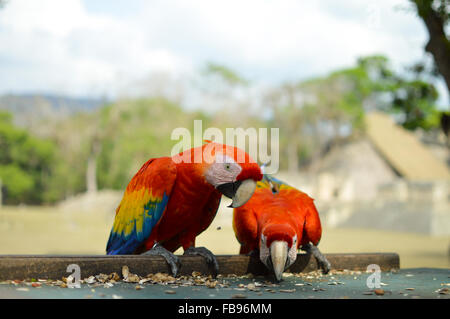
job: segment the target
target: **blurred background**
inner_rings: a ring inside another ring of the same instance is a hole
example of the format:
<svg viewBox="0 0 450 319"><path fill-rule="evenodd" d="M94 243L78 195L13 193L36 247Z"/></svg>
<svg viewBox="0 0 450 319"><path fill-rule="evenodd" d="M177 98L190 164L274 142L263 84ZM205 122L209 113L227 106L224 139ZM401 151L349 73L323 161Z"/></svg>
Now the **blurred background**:
<svg viewBox="0 0 450 319"><path fill-rule="evenodd" d="M203 128L280 127L280 178L311 195L318 206L324 230L320 246L323 252L399 252L402 267L450 267L450 141L449 86L450 82L449 2L445 0L317 1L247 1L39 0L0 0L0 254L103 254L118 203L129 180L145 161L152 157L167 156L176 142L170 139L172 130L180 126L193 130L194 119L203 120ZM217 254L237 254L239 249L231 227L232 211L224 198L215 222L197 239L197 245L205 245Z"/></svg>

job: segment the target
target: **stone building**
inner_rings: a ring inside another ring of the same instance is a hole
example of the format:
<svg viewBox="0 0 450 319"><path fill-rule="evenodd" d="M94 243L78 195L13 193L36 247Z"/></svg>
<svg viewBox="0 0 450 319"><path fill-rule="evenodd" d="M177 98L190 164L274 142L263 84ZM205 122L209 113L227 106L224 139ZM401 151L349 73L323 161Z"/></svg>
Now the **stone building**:
<svg viewBox="0 0 450 319"><path fill-rule="evenodd" d="M359 227L418 232L437 235L450 235L450 171L445 161L438 157L413 133L395 124L388 115L373 112L366 116L366 137L331 149L309 172L296 176L280 173L280 177L314 197L321 213L324 224L333 227Z"/></svg>

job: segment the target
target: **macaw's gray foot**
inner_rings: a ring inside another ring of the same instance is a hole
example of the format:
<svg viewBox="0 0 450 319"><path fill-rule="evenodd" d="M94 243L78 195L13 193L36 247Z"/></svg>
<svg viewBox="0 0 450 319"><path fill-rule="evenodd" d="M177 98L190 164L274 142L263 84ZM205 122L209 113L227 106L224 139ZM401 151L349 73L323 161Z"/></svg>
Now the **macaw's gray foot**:
<svg viewBox="0 0 450 319"><path fill-rule="evenodd" d="M257 258L259 259L260 254L258 249L255 249L246 254L246 256L248 256L252 258Z"/></svg>
<svg viewBox="0 0 450 319"><path fill-rule="evenodd" d="M315 258L319 266L322 270L324 274L327 274L331 268L331 265L324 255L321 253L317 246L311 244L307 244L302 246L302 250L306 251L308 254L312 254Z"/></svg>
<svg viewBox="0 0 450 319"><path fill-rule="evenodd" d="M214 277L218 274L219 270L219 266L217 260L215 256L211 251L204 247L190 247L184 251L184 255L199 256L201 256L205 258L208 265L208 266L212 267Z"/></svg>
<svg viewBox="0 0 450 319"><path fill-rule="evenodd" d="M155 244L151 249L141 254L144 255L151 255L160 256L164 257L166 261L169 265L171 269L172 273L173 276L176 277L178 273L181 266L181 264L179 260L179 258L159 244Z"/></svg>

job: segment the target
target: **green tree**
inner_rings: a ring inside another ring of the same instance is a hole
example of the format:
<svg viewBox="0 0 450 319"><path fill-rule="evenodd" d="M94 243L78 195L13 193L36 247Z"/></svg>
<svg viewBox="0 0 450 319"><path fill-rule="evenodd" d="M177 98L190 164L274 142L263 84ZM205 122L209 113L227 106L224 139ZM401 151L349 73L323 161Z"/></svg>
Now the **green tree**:
<svg viewBox="0 0 450 319"><path fill-rule="evenodd" d="M419 128L426 130L438 127L440 114L437 108L438 91L432 83L428 79L422 65L417 64L412 67L408 68L402 73L394 72L390 66L387 58L382 56L374 56L359 59L358 64L369 78L368 86L372 103L371 107L393 114L398 115L400 124L407 129L412 130Z"/></svg>
<svg viewBox="0 0 450 319"><path fill-rule="evenodd" d="M450 93L450 43L446 28L450 20L450 14L449 10L450 2L447 0L410 0L413 4L419 17L421 18L425 25L429 35L429 39L424 49L433 56L437 69L443 77Z"/></svg>
<svg viewBox="0 0 450 319"><path fill-rule="evenodd" d="M0 113L0 176L3 184L4 202L8 204L16 204L21 203L34 204L51 201L53 199L49 196L51 192L48 181L52 178L52 165L54 161L55 151L54 146L50 141L36 138L30 135L27 131L18 128L13 124L11 115L7 113Z"/></svg>
<svg viewBox="0 0 450 319"><path fill-rule="evenodd" d="M396 114L399 121L405 128L412 130L419 128L427 130L437 127L439 123L439 113L436 106L438 95L437 90L428 80L423 72L406 70L402 73L396 72L392 69L387 58L380 55L359 58L355 66L335 71L321 77L312 78L305 81L284 84L276 88L266 96L265 102L272 112L272 125L281 128L280 135L280 143L281 151L287 160L287 167L294 172L302 162L307 162L321 156L324 149L329 147L343 139L359 135L363 132L363 120L365 112L376 109L392 114Z"/></svg>
<svg viewBox="0 0 450 319"><path fill-rule="evenodd" d="M98 129L102 133L100 141L100 150L97 160L97 177L99 189L106 188L123 189L145 161L153 157L169 156L172 148L177 141L171 140L171 132L178 127L185 127L193 131L194 119L203 119L206 126L208 118L200 112L186 112L177 104L162 98L147 98L134 100L121 100L110 105L103 107L96 116L100 119Z"/></svg>

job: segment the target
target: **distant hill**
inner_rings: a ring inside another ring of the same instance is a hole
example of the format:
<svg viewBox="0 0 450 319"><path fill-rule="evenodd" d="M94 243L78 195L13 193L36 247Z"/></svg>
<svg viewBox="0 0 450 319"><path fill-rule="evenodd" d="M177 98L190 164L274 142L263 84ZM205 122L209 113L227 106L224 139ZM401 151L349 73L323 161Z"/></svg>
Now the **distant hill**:
<svg viewBox="0 0 450 319"><path fill-rule="evenodd" d="M80 111L92 111L108 102L104 99L98 99L79 97L71 97L47 94L8 94L0 96L0 110L5 110L11 112L14 116L14 120L17 125L24 126L29 126L36 122L47 119L53 119L64 118Z"/></svg>

